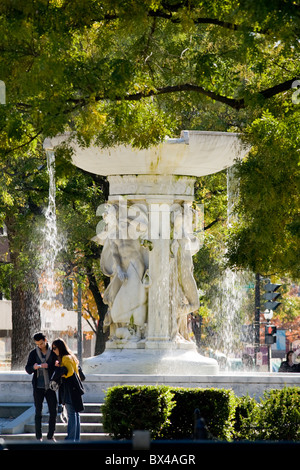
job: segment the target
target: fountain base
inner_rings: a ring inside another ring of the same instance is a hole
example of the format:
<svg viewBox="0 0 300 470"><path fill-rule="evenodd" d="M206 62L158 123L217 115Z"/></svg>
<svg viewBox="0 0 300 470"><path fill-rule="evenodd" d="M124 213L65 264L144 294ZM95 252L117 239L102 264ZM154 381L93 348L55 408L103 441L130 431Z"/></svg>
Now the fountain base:
<svg viewBox="0 0 300 470"><path fill-rule="evenodd" d="M180 375L184 376L211 375L217 375L219 370L217 360L200 355L195 349L184 349L180 348L172 349L157 348L145 349L114 348L116 349L107 349L103 354L85 359L83 365L85 373L90 374L129 374Z"/></svg>

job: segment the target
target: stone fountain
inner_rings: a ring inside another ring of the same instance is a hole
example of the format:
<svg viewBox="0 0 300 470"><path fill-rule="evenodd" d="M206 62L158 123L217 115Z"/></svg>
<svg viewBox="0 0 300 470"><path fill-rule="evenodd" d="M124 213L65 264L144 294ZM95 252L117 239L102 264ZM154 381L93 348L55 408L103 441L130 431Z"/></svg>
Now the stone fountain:
<svg viewBox="0 0 300 470"><path fill-rule="evenodd" d="M100 374L120 374L214 375L218 373L218 365L215 360L201 355L197 352L195 344L189 337L187 326L187 315L198 310L199 304L199 295L193 275L193 265L192 256L201 248L203 232L203 220L201 208L194 205L194 185L196 177L215 173L231 166L236 158L242 158L247 151L241 147L237 133L184 131L179 139L167 139L159 145L146 149L137 149L126 145L107 149L97 147L81 148L73 141L73 163L78 167L92 173L107 176L109 183L109 197L107 203L98 208L97 215L101 216L94 240L103 246L100 262L101 269L110 281L103 298L108 307L106 322L110 327L110 337L103 354L85 360L84 368L87 373ZM54 139L45 139L44 149L55 149L67 136L61 136Z"/></svg>

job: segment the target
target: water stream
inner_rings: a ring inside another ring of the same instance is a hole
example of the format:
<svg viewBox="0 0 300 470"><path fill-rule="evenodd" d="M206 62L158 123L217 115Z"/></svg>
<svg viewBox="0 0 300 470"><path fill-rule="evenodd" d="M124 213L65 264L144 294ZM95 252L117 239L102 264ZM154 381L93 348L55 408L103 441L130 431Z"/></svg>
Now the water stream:
<svg viewBox="0 0 300 470"><path fill-rule="evenodd" d="M218 280L214 292L214 296L211 300L211 310L215 327L215 332L209 343L211 348L219 354L221 363L223 354L223 362L227 361L226 367L228 367L228 360L235 358L241 361L243 351L247 345L251 344L252 338L251 326L246 330L244 325L248 323L249 305L251 310L252 292L254 305L254 292L251 290L254 285L254 274L245 270L237 270L226 268ZM235 176L235 171L234 166L227 170L227 227L230 228L236 219L234 212L234 205L238 196L238 180ZM224 257L226 257L226 246L224 249Z"/></svg>
<svg viewBox="0 0 300 470"><path fill-rule="evenodd" d="M53 320L51 315L55 306L55 302L57 294L56 289L56 269L55 265L58 254L63 246L62 240L58 232L56 216L56 194L55 171L55 155L53 151L47 150L47 167L49 178L49 186L48 205L45 211L45 223L42 229L42 235L43 239L42 246L42 278L41 276L42 291L41 295L42 299L42 327L47 333L50 332Z"/></svg>

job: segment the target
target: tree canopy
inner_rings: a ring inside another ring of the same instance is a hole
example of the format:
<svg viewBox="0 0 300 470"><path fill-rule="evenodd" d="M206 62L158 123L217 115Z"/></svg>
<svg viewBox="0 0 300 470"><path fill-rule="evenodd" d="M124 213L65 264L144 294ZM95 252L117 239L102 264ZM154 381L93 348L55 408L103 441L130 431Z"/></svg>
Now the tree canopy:
<svg viewBox="0 0 300 470"><path fill-rule="evenodd" d="M227 122L211 123L210 127L226 129L230 126L241 130L254 113L260 114L267 101L279 97L288 92L298 76L299 6L295 1L256 2L242 1L209 2L203 1L95 1L8 1L1 2L0 50L1 54L1 79L6 83L7 105L2 108L2 122L9 117L2 131L5 138L1 143L8 152L14 140L23 144L35 140L38 135L52 136L73 128L87 145L93 137L102 145L111 145L122 142L143 146L151 144L171 133L176 133L187 123L201 128L207 125L203 116L205 108L212 103L226 105L216 112L227 115Z"/></svg>

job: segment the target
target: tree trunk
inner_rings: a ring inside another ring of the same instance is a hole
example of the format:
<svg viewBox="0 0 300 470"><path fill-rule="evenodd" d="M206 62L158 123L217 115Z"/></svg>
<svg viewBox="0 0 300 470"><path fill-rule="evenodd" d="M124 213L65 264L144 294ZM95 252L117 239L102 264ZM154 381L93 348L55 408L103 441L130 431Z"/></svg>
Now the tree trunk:
<svg viewBox="0 0 300 470"><path fill-rule="evenodd" d="M23 369L30 351L34 348L33 335L41 329L40 306L39 290L38 287L37 279L31 279L31 287L19 286L13 287L11 292L12 310L12 362L11 366L12 370L18 370Z"/></svg>
<svg viewBox="0 0 300 470"><path fill-rule="evenodd" d="M15 242L16 232L16 223L14 218L7 218L6 221L10 251L10 260L13 266L11 281L11 297L12 319L12 347L11 370L19 370L23 369L30 351L34 348L33 335L41 329L40 301L38 276L34 268L27 265L27 269L22 269L20 260L24 246Z"/></svg>
<svg viewBox="0 0 300 470"><path fill-rule="evenodd" d="M96 303L99 316L99 319L96 334L96 339L95 350L94 354L97 355L102 354L105 350L105 344L108 338L108 332L104 332L103 327L104 318L107 311L108 306L103 302L102 296L99 290L97 282L95 276L90 272L88 273L89 287Z"/></svg>

